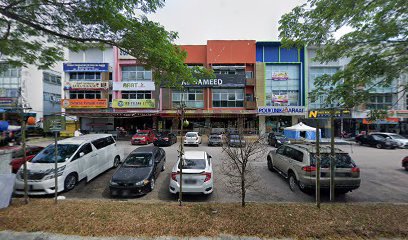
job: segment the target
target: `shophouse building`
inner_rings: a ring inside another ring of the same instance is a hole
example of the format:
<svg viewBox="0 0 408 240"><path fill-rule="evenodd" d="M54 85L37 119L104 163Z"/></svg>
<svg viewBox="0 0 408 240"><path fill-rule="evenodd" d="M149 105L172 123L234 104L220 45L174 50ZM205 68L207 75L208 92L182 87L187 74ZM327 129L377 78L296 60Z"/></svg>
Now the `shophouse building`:
<svg viewBox="0 0 408 240"><path fill-rule="evenodd" d="M187 128L205 132L211 128L236 128L241 125L248 132L256 132L257 127L256 108L255 87L256 82L254 73L255 69L256 44L254 40L209 40L206 45L185 45L179 46L188 53L186 64L190 66L200 66L214 70L215 77L210 79L198 79L193 83L183 83L183 89L160 88L160 112L158 120L159 128L166 129L178 129L178 110L183 104L185 107L185 115L191 124Z"/></svg>
<svg viewBox="0 0 408 240"><path fill-rule="evenodd" d="M104 131L108 132L114 130L114 114L111 107L112 101L111 85L114 74L114 56L112 47L107 47L103 50L96 48L90 48L86 50L77 52L69 51L67 57L68 61L63 64L64 78L64 97L61 101L61 105L64 110L66 115L70 117L76 117L80 122L80 127L82 131L97 132Z"/></svg>
<svg viewBox="0 0 408 240"><path fill-rule="evenodd" d="M282 132L285 127L291 126L301 121L306 117L306 98L305 91L306 87L305 64L305 50L296 48L285 49L281 47L281 42L257 42L256 45L256 95L258 106L259 128L259 133L272 132Z"/></svg>
<svg viewBox="0 0 408 240"><path fill-rule="evenodd" d="M57 70L60 69L60 65L56 64L52 69L44 70L39 70L35 65L29 65L25 67L14 67L3 63L0 73L0 116L2 120L6 120L13 125L20 125L22 111L24 111L26 116L31 116L36 117L37 125L41 127L44 116L50 115L61 112L60 102L61 96L61 73Z"/></svg>

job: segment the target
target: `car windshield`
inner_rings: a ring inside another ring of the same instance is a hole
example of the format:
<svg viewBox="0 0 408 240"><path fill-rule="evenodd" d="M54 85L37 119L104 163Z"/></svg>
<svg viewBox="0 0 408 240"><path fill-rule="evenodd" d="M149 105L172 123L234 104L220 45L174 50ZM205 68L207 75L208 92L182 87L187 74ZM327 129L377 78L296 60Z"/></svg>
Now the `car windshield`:
<svg viewBox="0 0 408 240"><path fill-rule="evenodd" d="M210 139L221 139L221 137L219 136L210 136Z"/></svg>
<svg viewBox="0 0 408 240"><path fill-rule="evenodd" d="M32 159L31 162L36 163L51 163L55 162L55 145L53 144L51 145L50 145L45 148ZM80 145L74 144L58 144L57 147L57 161L60 162L64 162L68 159L75 153L79 146Z"/></svg>
<svg viewBox="0 0 408 240"><path fill-rule="evenodd" d="M277 134L276 139L286 139L286 137L282 135L278 135Z"/></svg>
<svg viewBox="0 0 408 240"><path fill-rule="evenodd" d="M148 132L137 132L137 135L146 136L148 135Z"/></svg>
<svg viewBox="0 0 408 240"><path fill-rule="evenodd" d="M125 160L123 166L126 167L135 167L135 168L152 166L152 154L150 153L136 153L128 156Z"/></svg>
<svg viewBox="0 0 408 240"><path fill-rule="evenodd" d="M195 137L198 135L195 133L188 133L187 132L186 137Z"/></svg>
<svg viewBox="0 0 408 240"><path fill-rule="evenodd" d="M183 170L184 169L205 169L206 167L206 163L205 159L185 159L184 164Z"/></svg>
<svg viewBox="0 0 408 240"><path fill-rule="evenodd" d="M350 154L344 153L336 153L335 156L336 156L335 160L336 164L336 168L351 168L356 167L355 163L354 162L349 155ZM328 168L330 167L330 163L331 155L328 153L324 153L320 155L321 157L321 167L324 168ZM315 166L316 160L316 154L311 154L311 166Z"/></svg>
<svg viewBox="0 0 408 240"><path fill-rule="evenodd" d="M408 139L398 134L391 134L393 135L389 135L392 139L396 139L403 140Z"/></svg>

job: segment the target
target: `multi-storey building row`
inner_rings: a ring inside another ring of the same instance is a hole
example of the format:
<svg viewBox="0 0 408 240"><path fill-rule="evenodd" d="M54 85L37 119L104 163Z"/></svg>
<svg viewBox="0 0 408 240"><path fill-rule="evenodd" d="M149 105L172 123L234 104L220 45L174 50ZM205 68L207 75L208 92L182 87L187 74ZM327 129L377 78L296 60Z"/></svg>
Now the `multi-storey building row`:
<svg viewBox="0 0 408 240"><path fill-rule="evenodd" d="M62 95L61 106L67 116L76 116L80 121L81 130L92 132L116 132L116 128L122 128L131 133L139 129L178 130L178 110L183 103L185 107L185 114L190 123L188 128L204 132L212 128L235 128L242 125L247 133L276 132L301 121L315 127L318 121L323 130L323 136L329 136L329 114L327 110L334 107L325 104L325 95L313 102L309 100L308 95L314 88L314 79L324 74L333 74L347 64L346 59L323 64L312 61L317 51L313 47L284 49L279 42L257 42L253 40L209 40L206 45L185 45L179 46L188 53L185 63L189 66L199 66L213 70L215 77L210 79L198 79L193 83L184 83L184 90L165 88L155 81L151 70L147 69L134 58L116 48L107 47L103 50L94 48L78 52L69 51L63 67ZM407 82L402 76L393 86L372 88L371 96L368 103L353 109L336 109L336 134L343 130L347 132L361 131L368 128L386 131L407 132L408 118L407 98L398 86ZM60 109L57 103L61 97L55 88L61 81L53 71L46 71L41 78L43 89L39 94L44 96L43 109L35 109L38 119L44 115L58 113ZM10 84L19 82L4 79L0 75L0 84L6 84L0 94L0 104L5 104L13 92ZM388 109L389 118L372 122L367 121L369 109ZM18 78L22 73L5 73L9 77Z"/></svg>

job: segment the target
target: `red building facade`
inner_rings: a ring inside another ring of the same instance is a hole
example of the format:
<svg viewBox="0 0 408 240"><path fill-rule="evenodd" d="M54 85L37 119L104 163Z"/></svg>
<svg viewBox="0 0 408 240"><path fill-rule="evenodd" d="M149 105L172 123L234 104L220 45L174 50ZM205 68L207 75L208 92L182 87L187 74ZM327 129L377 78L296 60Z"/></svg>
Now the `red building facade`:
<svg viewBox="0 0 408 240"><path fill-rule="evenodd" d="M174 129L178 127L177 117L177 109L183 104L186 110L186 117L191 122L189 128L194 129L225 128L236 128L240 120L243 127L248 131L254 131L256 127L256 113L255 82L256 44L256 40L209 40L206 45L184 45L179 46L186 51L188 55L185 63L190 66L200 66L214 70L215 78L211 79L199 79L193 84L185 85L183 90L164 88L160 88L160 105L158 121L158 129Z"/></svg>

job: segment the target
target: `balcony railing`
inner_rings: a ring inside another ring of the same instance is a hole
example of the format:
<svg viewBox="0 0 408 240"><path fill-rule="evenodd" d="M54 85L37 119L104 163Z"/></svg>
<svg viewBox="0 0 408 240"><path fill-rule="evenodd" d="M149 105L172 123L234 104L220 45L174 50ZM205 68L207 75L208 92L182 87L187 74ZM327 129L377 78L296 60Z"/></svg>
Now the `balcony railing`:
<svg viewBox="0 0 408 240"><path fill-rule="evenodd" d="M254 101L245 101L244 104L245 108L248 109L256 109L257 107L256 102Z"/></svg>

